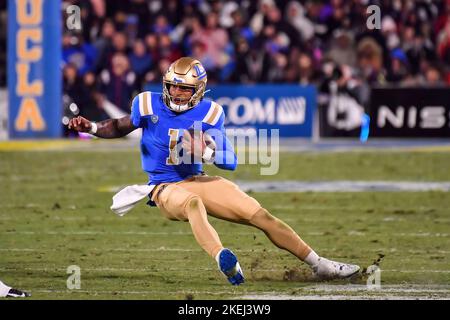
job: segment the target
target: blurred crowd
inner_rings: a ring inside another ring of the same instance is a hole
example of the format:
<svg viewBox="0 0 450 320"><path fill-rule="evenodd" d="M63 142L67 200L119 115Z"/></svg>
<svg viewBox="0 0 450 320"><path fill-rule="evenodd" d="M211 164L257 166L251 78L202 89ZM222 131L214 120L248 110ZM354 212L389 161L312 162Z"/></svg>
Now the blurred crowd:
<svg viewBox="0 0 450 320"><path fill-rule="evenodd" d="M199 59L208 71L208 84L237 83L243 84L264 83L285 83L314 84L326 92L331 81L342 90L352 91L371 86L393 85L398 86L446 86L450 84L450 0L435 1L427 0L298 0L243 0L227 1L205 0L65 0L63 9L74 3L81 8L82 31L68 30L63 19L63 59L64 91L80 106L82 113L93 119L107 117L99 106L103 99L107 99L124 111L128 111L130 98L147 84L160 84L162 75L171 62L182 56L188 55ZM377 4L381 10L381 29L367 29L367 6ZM367 98L367 90L357 90L362 104Z"/></svg>

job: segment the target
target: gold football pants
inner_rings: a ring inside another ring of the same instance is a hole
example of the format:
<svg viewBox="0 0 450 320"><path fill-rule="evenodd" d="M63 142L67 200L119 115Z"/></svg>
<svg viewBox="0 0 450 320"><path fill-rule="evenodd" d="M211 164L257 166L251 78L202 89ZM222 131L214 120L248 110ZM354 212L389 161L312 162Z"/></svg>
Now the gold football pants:
<svg viewBox="0 0 450 320"><path fill-rule="evenodd" d="M262 208L258 201L244 193L235 183L218 176L195 176L176 183L159 184L152 194L152 199L166 218L172 220L189 221L195 238L201 247L214 258L223 247L218 234L208 221L207 216L208 214L217 218L234 222L253 226L263 231L276 246L290 252L302 260L311 252L311 248L285 223L271 215L266 209Z"/></svg>

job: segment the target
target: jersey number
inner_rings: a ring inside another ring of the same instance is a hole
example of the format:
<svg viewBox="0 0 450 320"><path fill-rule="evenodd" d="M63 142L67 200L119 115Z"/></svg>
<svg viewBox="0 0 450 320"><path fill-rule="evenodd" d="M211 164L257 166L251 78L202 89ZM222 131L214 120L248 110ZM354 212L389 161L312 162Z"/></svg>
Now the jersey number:
<svg viewBox="0 0 450 320"><path fill-rule="evenodd" d="M176 147L177 145L179 134L179 130L177 129L169 129L169 130L168 134L170 138L169 145L169 157L166 158L166 164L169 165L178 165L179 163L179 159L177 149Z"/></svg>

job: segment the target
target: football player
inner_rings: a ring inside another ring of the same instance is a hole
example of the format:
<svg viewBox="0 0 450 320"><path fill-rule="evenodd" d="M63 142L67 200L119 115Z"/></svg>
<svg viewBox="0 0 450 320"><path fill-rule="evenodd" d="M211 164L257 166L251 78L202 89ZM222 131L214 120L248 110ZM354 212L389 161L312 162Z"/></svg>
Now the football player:
<svg viewBox="0 0 450 320"><path fill-rule="evenodd" d="M120 138L138 128L142 128L141 151L142 167L149 177L149 185L154 187L150 194L150 205L155 204L167 219L188 221L199 245L212 257L217 261L219 269L234 286L244 282L244 276L236 256L229 248L224 248L217 233L208 221L207 214L222 219L255 227L263 231L276 246L289 252L312 267L314 273L321 278L346 278L358 272L359 266L331 261L318 255L286 224L272 215L256 200L245 193L234 183L218 176L206 176L202 170L202 162L214 163L218 167L225 170L235 170L237 163L236 156L230 142L225 135L223 108L213 101L204 100L207 78L206 72L200 61L187 57L183 57L172 63L163 77L163 93L142 92L133 99L132 104L131 115L118 119L110 119L96 123L81 117L71 119L68 125L69 129L90 133L100 138ZM186 162L186 154L193 156L199 161ZM213 132L211 135L201 134Z"/></svg>
<svg viewBox="0 0 450 320"><path fill-rule="evenodd" d="M16 298L21 297L27 297L32 296L28 293L14 288L12 288L6 285L1 281L0 282L0 297L12 297Z"/></svg>

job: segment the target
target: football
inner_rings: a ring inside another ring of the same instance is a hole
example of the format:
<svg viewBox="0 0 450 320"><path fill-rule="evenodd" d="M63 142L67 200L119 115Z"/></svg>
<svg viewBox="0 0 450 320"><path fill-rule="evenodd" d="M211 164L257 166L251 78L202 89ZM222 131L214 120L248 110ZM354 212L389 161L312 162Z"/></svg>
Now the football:
<svg viewBox="0 0 450 320"><path fill-rule="evenodd" d="M183 140L182 145L184 150L189 154L194 155L199 158L203 158L206 148L210 149L215 150L216 144L214 140L211 135L205 132L191 128L184 131ZM195 161L192 157L191 161ZM210 156L209 154L208 160Z"/></svg>
<svg viewBox="0 0 450 320"><path fill-rule="evenodd" d="M206 146L204 133L202 131L193 129L194 128L190 128L190 129L184 131L183 140L183 149L184 149L189 153L193 153L195 149L195 151L199 150L203 154L204 150Z"/></svg>

